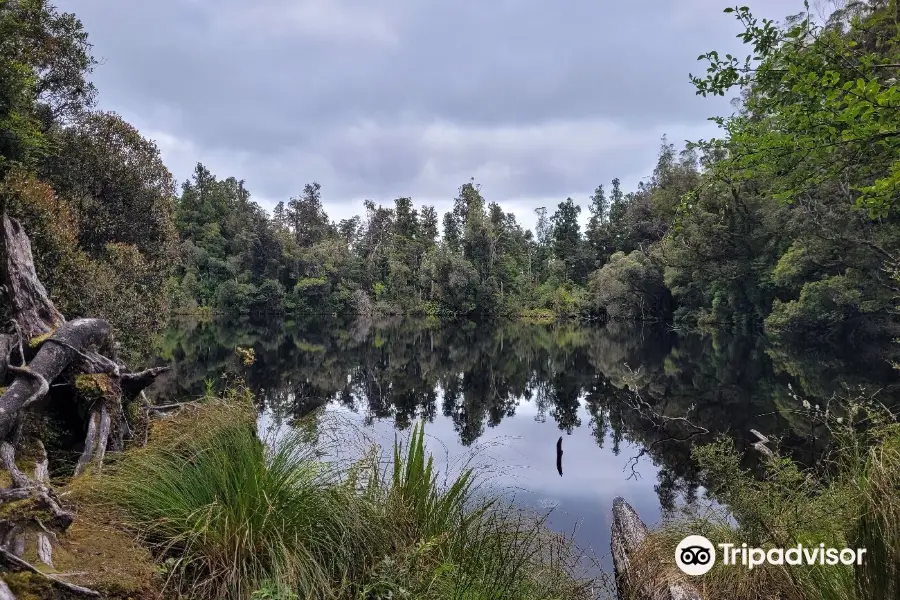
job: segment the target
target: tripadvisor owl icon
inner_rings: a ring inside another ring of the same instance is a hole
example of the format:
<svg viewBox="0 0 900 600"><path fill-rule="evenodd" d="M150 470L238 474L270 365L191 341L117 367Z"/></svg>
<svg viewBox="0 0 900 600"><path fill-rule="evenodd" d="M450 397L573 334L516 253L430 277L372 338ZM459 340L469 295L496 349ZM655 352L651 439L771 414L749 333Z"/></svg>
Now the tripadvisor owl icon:
<svg viewBox="0 0 900 600"><path fill-rule="evenodd" d="M697 535L690 535L682 540L677 546L675 552L675 558L677 566L685 573L694 576L706 574L715 564L715 550L714 546L707 538Z"/></svg>

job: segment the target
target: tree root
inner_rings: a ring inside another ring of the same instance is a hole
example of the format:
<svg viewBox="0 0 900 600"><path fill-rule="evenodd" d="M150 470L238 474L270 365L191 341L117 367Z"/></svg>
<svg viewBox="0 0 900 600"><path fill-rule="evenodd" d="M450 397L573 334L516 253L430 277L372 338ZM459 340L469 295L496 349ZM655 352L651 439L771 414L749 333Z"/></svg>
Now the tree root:
<svg viewBox="0 0 900 600"><path fill-rule="evenodd" d="M45 511L51 515L53 526L61 530L67 529L74 520L74 514L63 509L49 485L47 470L48 460L43 444L37 441L38 456L35 462L35 479L31 478L18 468L15 462L15 451L11 443L0 441L0 457L12 481L12 488L0 490L0 502L22 501L31 498L37 511ZM19 519L12 520L0 549L16 557L24 556L27 532L31 527L32 521L40 528L36 538L37 552L39 559L48 566L53 567L53 547L51 541L56 535L50 530L35 516L24 515Z"/></svg>
<svg viewBox="0 0 900 600"><path fill-rule="evenodd" d="M77 319L65 324L55 331L51 338L64 341L66 345L43 343L29 365L15 368L17 377L0 397L0 439L9 434L21 409L43 398L49 390L48 382L52 382L80 356L69 347L87 349L105 342L110 337L110 327L106 321L98 319ZM12 370L11 364L8 368Z"/></svg>
<svg viewBox="0 0 900 600"><path fill-rule="evenodd" d="M8 498L24 499L32 496L39 507L48 511L53 518L52 524L60 529L64 530L68 528L74 520L74 514L62 508L51 487L46 483L33 480L20 470L15 463L15 451L12 445L5 441L0 443L0 457L13 482L12 489L3 490ZM36 471L42 470L47 458L42 445L40 445L40 455L37 462L40 466L36 466Z"/></svg>
<svg viewBox="0 0 900 600"><path fill-rule="evenodd" d="M10 589L1 577L0 580L0 600L16 600L16 597L12 593Z"/></svg>
<svg viewBox="0 0 900 600"><path fill-rule="evenodd" d="M93 461L96 465L97 472L101 471L110 433L110 417L106 402L101 402L99 408L95 407L92 411L84 444L84 449L77 463L74 474L76 476L83 474L89 464Z"/></svg>
<svg viewBox="0 0 900 600"><path fill-rule="evenodd" d="M51 574L45 573L26 561L4 549L0 548L0 557L9 564L21 570L26 570L36 574L46 579L54 585L70 593L82 596L100 598L103 596L97 591L63 581ZM14 599L10 591L10 597ZM0 595L0 599L4 598Z"/></svg>
<svg viewBox="0 0 900 600"><path fill-rule="evenodd" d="M9 471L12 486L0 490L0 504L23 502L24 512L13 506L12 517L0 521L0 559L16 569L33 571L70 593L99 598L98 592L70 584L41 572L21 558L25 550L26 534L36 542L39 560L51 567L53 562L53 543L57 532L65 531L76 517L62 506L50 483L47 453L40 439L25 439L30 436L26 410L46 402L51 388L68 387L74 382L73 402L80 401L90 408L84 447L75 469L75 475L81 475L90 467L99 474L108 449L117 452L124 448L125 432L133 432L127 421L125 406L134 401L141 401L140 414L145 422L149 420L149 404L143 391L169 367L157 367L132 373L117 358L110 324L103 319L83 318L67 321L54 305L36 274L29 240L20 223L4 214L0 215L0 305L12 325L5 331L0 331L0 387L10 381L0 394L0 466ZM32 478L15 464L16 448L37 448ZM0 578L0 600L16 600L8 587ZM51 397L56 401L65 394L55 392Z"/></svg>
<svg viewBox="0 0 900 600"><path fill-rule="evenodd" d="M164 405L149 405L147 409L151 412L164 412L172 410L176 410L188 406L196 405L199 403L196 401L187 401L189 402L184 402L168 404Z"/></svg>
<svg viewBox="0 0 900 600"><path fill-rule="evenodd" d="M165 366L147 369L139 372L129 373L123 373L121 377L121 383L124 397L129 401L134 398L153 383L158 376L170 370L172 367Z"/></svg>

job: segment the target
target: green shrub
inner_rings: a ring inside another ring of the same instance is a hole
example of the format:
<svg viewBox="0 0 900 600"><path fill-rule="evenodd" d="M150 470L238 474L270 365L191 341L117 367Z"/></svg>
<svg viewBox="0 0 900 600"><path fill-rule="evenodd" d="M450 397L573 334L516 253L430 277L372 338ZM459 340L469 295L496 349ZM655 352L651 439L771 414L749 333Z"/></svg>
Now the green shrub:
<svg viewBox="0 0 900 600"><path fill-rule="evenodd" d="M280 281L273 279L265 279L259 287L253 304L253 308L270 312L277 312L284 309L285 290Z"/></svg>
<svg viewBox="0 0 900 600"><path fill-rule="evenodd" d="M775 339L789 339L801 336L805 338L811 335L823 337L840 337L846 330L846 326L855 319L868 311L863 302L863 297L858 285L842 275L804 284L798 299L785 302L776 299L773 304L772 311L765 321L766 333Z"/></svg>
<svg viewBox="0 0 900 600"><path fill-rule="evenodd" d="M591 275L589 285L591 307L596 313L604 313L614 320L654 320L668 317L671 309L671 294L664 284L662 268L643 252L636 250L627 255L622 252L618 252L612 255L609 262Z"/></svg>
<svg viewBox="0 0 900 600"><path fill-rule="evenodd" d="M240 283L235 280L228 280L219 285L216 294L216 306L218 310L228 314L245 314L249 312L257 292L256 288L252 284Z"/></svg>

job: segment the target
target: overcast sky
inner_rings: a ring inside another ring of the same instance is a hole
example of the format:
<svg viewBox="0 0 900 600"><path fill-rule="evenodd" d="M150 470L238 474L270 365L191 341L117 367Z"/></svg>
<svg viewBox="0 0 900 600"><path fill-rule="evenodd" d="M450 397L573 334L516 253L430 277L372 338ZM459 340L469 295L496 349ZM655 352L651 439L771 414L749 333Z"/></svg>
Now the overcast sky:
<svg viewBox="0 0 900 600"><path fill-rule="evenodd" d="M300 192L305 182L320 181L327 213L335 220L361 212L365 197L385 204L402 195L447 211L459 186L475 176L485 197L515 212L524 225L533 226L535 206L553 207L570 195L584 206L595 186L619 176L627 192L651 172L663 133L675 144L716 134L707 116L732 112L727 100L696 97L687 75L704 71L696 56L712 49L744 55L733 18L722 13L726 0L329 0L58 0L59 8L81 17L100 63L93 77L100 91L100 108L117 112L157 143L170 170L182 182L201 161L218 176L245 179L256 200L267 208ZM754 13L776 19L802 10L802 0L750 0Z"/></svg>

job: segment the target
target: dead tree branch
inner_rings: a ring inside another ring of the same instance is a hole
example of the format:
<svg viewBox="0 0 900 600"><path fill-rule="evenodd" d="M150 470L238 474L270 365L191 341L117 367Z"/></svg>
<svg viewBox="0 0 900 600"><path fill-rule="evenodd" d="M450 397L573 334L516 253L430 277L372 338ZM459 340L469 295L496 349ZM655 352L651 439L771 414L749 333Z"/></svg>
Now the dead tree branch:
<svg viewBox="0 0 900 600"><path fill-rule="evenodd" d="M672 416L662 414L652 407L641 395L635 382L639 374L626 365L629 372L627 379L630 390L630 396L625 402L627 406L639 414L650 425L645 432L654 431L664 436L642 447L638 454L630 458L623 469L632 471L627 479L639 478L636 468L641 458L663 443L674 442L686 442L696 437L711 433L708 429L694 423L685 416ZM694 411L695 405L691 405L686 412L687 416Z"/></svg>

